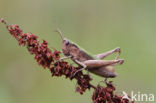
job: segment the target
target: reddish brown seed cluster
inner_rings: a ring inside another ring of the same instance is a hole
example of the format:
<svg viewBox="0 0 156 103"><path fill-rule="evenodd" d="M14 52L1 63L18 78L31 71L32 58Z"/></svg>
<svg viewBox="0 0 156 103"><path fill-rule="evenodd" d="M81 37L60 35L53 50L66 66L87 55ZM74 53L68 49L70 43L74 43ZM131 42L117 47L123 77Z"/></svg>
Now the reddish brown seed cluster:
<svg viewBox="0 0 156 103"><path fill-rule="evenodd" d="M82 93L85 92L86 89L91 89L89 88L93 87L90 83L91 79L92 80L89 75L86 75L81 72L83 71L78 72L75 76L74 73L79 69L80 69L79 67L75 67L71 65L68 65L68 63L64 61L60 62L58 62L54 63L54 64L50 69L53 77L54 76L60 76L65 75L65 77L71 79L69 80L75 79L77 80L77 84L78 84L76 91L80 93L80 94L84 94Z"/></svg>
<svg viewBox="0 0 156 103"><path fill-rule="evenodd" d="M122 99L122 97L112 94L115 89L115 88L110 81L110 83L107 83L107 87L103 87L99 85L96 87L89 83L92 80L89 75L85 74L81 71L75 74L74 76L74 73L81 67L75 67L67 62L65 61L59 61L60 57L60 51L55 50L52 52L48 47L48 42L44 40L43 40L41 44L37 36L31 33L23 33L23 32L19 27L19 26L15 24L13 25L8 25L6 21L0 18L0 22L1 22L6 25L6 27L12 36L18 41L19 45L24 46L26 46L30 54L34 54L36 56L34 57L38 64L42 66L44 68L48 68L51 72L52 76L56 76L59 77L64 75L65 77L70 79L71 80L76 79L77 81L77 86L76 91L82 94L88 89L92 88L96 90L94 92L92 98L92 99L94 102L95 103L107 103L105 102L112 103L130 103L129 101L125 100Z"/></svg>
<svg viewBox="0 0 156 103"><path fill-rule="evenodd" d="M106 83L106 87L105 87L98 85L95 90L92 96L92 101L93 99L94 103L107 103L105 102L110 103L130 103L129 99L127 98L123 98L123 96L119 96L114 94L115 88L112 83L112 81L108 82L110 83ZM135 102L130 102L133 103Z"/></svg>
<svg viewBox="0 0 156 103"><path fill-rule="evenodd" d="M39 65L40 65L44 68L50 68L51 64L53 61L53 57L57 57L54 55L56 54L57 56L56 51L54 53L52 52L51 51L48 47L47 49L47 44L48 44L44 39L42 43L39 43L38 39L37 41L37 36L31 33L23 33L21 29L20 29L18 25L10 25L9 24L8 29L11 35L13 35L14 39L15 37L17 41L18 41L19 45L23 46L27 46L28 50L30 53L35 55L35 58Z"/></svg>
<svg viewBox="0 0 156 103"><path fill-rule="evenodd" d="M48 42L44 40L43 41L41 44L37 36L31 33L23 33L19 26L15 24L11 25L7 25L7 23L3 20L1 18L1 22L5 24L6 25L8 30L13 37L18 41L19 45L24 46L26 46L30 54L34 54L35 56L34 58L36 59L37 63L43 67L44 68L48 68L51 72L53 77L54 76L63 76L63 75L67 78L71 79L76 79L77 81L78 86L76 90L78 92L81 94L83 94L83 91L84 93L86 89L90 89L92 85L90 84L91 78L90 79L89 75L86 75L81 72L78 72L75 76L74 73L79 69L80 69L79 67L75 67L68 63L69 62L62 61L58 61L60 58L60 51L55 50L52 52L48 47Z"/></svg>

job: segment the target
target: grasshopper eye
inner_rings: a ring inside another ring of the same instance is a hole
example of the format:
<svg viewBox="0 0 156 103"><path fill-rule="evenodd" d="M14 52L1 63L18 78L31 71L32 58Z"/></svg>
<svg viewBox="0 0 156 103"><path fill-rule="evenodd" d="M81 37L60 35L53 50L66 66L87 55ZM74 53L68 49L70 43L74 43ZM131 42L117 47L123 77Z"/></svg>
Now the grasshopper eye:
<svg viewBox="0 0 156 103"><path fill-rule="evenodd" d="M69 45L69 41L65 41L67 42L64 44Z"/></svg>

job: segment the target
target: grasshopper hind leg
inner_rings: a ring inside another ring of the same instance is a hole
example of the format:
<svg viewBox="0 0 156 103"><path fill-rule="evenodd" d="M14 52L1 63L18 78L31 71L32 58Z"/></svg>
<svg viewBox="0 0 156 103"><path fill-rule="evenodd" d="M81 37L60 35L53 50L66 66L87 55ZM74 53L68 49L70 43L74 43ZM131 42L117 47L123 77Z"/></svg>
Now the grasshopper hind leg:
<svg viewBox="0 0 156 103"><path fill-rule="evenodd" d="M103 59L108 56L116 52L117 54L115 58L117 60L119 57L121 52L120 47L118 47L114 49L106 52L104 53L98 54L94 56L98 57L96 58Z"/></svg>
<svg viewBox="0 0 156 103"><path fill-rule="evenodd" d="M105 78L104 81L107 85L107 79L109 78Z"/></svg>
<svg viewBox="0 0 156 103"><path fill-rule="evenodd" d="M108 78L105 78L105 79L99 82L98 84L103 83L107 85L108 84L109 84Z"/></svg>

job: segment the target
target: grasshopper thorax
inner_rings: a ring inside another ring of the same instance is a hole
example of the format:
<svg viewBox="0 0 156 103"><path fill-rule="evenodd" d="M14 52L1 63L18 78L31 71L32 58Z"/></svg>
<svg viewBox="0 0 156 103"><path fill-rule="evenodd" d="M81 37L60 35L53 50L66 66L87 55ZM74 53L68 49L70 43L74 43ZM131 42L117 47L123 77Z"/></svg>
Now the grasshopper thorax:
<svg viewBox="0 0 156 103"><path fill-rule="evenodd" d="M90 55L88 54L74 43L65 38L64 37L62 44L62 50L65 56L72 56L70 57L74 60L77 60L81 62L86 61L84 60L88 60L95 59Z"/></svg>

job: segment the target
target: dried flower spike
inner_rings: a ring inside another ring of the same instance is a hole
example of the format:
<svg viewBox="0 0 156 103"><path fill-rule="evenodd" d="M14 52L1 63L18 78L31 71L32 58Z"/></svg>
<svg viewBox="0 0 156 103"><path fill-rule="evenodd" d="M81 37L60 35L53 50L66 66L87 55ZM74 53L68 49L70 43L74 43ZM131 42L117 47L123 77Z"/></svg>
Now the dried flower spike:
<svg viewBox="0 0 156 103"><path fill-rule="evenodd" d="M64 75L65 77L70 79L71 80L75 79L76 80L78 85L77 86L76 91L82 94L88 89L92 88L94 89L94 93L93 94L92 99L94 103L129 103L131 102L127 99L123 99L122 97L124 96L119 96L114 94L115 88L112 83L113 82L106 83L106 87L98 85L97 87L91 84L90 81L92 80L88 74L83 74L83 72L81 71L77 72L74 76L74 74L76 71L82 69L78 66L79 67L75 67L67 62L62 60L63 61L58 61L60 58L60 54L61 52L56 50L52 51L48 48L48 42L44 40L43 40L41 44L37 37L35 34L29 33L23 33L22 29L17 25L16 24L12 25L8 25L6 21L4 19L0 18L0 23L1 21L5 25L7 29L13 37L17 40L19 45L27 47L27 48L31 55L32 54L39 65L46 69L47 68L49 69L52 75L52 76L56 76L59 77ZM133 103L132 101L131 103Z"/></svg>

